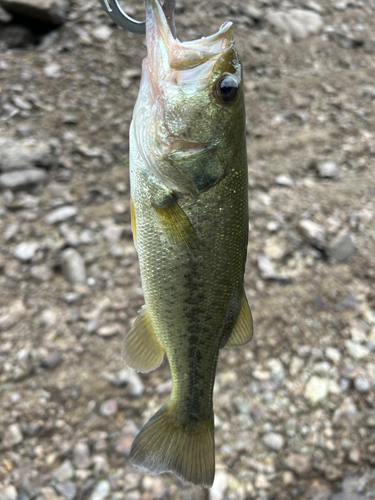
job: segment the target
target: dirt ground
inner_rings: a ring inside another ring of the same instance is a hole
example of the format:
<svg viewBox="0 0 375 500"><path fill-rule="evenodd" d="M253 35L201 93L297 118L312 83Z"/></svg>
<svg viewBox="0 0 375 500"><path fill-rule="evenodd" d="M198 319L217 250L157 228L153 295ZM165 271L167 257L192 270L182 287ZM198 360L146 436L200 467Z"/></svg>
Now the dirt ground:
<svg viewBox="0 0 375 500"><path fill-rule="evenodd" d="M154 372L138 375L125 367L121 358L122 341L143 302L139 270L130 230L128 160L128 130L139 86L141 62L146 52L144 37L117 28L95 0L72 0L64 23L29 46L14 47L0 35L0 140L14 140L32 164L39 177L12 187L4 175L21 167L5 166L0 147L0 467L0 500L110 499L141 500L163 499L356 500L375 497L375 1L277 0L226 1L179 0L176 21L179 38L185 41L213 33L226 19L235 22L236 45L243 62L246 95L250 229L245 284L255 323L253 342L240 349L221 352L215 388L216 480L210 492L188 487L173 476L151 478L127 464L130 445L138 429L169 398L170 374L167 362ZM290 28L280 29L270 14L279 11L290 14L295 8L314 14L322 25L303 39ZM124 5L129 13L142 20L144 7L140 0L128 0ZM45 151L43 161L32 156L37 149Z"/></svg>

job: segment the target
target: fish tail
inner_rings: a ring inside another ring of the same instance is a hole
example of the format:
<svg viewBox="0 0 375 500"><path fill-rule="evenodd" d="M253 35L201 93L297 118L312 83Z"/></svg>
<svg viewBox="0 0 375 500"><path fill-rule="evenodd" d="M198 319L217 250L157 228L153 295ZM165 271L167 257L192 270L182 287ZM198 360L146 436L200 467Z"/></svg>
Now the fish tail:
<svg viewBox="0 0 375 500"><path fill-rule="evenodd" d="M191 424L184 424L179 421L178 414L174 411L172 403L168 402L160 408L158 412L151 418L141 430L133 442L130 454L130 462L136 466L152 475L168 472L173 472L186 482L207 487L212 487L215 471L214 440L214 422L213 413L209 419Z"/></svg>

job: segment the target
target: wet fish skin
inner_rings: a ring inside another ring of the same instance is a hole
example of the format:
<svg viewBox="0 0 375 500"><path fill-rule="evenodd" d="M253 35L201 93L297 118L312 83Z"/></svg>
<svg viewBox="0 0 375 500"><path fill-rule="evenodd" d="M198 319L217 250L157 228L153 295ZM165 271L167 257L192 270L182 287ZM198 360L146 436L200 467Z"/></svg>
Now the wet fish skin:
<svg viewBox="0 0 375 500"><path fill-rule="evenodd" d="M158 0L146 0L147 43L148 55L143 64L142 81L130 131L130 171L132 206L132 229L139 257L142 282L146 304L125 340L123 351L125 362L140 371L149 371L160 365L166 352L171 369L173 385L171 398L145 425L133 443L130 459L133 464L153 474L174 472L187 482L211 487L214 477L214 438L212 396L219 349L225 346L233 347L245 344L252 337L252 319L245 294L243 281L248 235L247 180L247 162L245 132L245 116L241 64L234 46L232 24L225 24L215 36L193 42L180 42L172 37ZM238 87L233 99L224 102L218 95L218 81L229 76Z"/></svg>

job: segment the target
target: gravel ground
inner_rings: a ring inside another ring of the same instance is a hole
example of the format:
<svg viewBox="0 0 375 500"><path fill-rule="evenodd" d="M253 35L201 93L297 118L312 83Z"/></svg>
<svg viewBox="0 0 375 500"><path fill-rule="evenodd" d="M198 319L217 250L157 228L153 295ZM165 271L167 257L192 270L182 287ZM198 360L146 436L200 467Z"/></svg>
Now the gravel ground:
<svg viewBox="0 0 375 500"><path fill-rule="evenodd" d="M130 228L128 161L128 129L139 85L141 61L145 54L144 38L118 29L94 0L47 0L41 23L13 12L12 0L0 0L0 38L0 500L151 500L155 499L198 500L362 500L375 498L375 34L375 1L283 0L220 1L184 0L178 2L176 23L182 40L210 34L229 18L235 22L237 46L242 56L246 86L250 228L245 284L255 321L255 337L246 347L221 353L215 388L217 478L211 491L187 487L173 476L150 477L130 466L127 459L133 438L141 426L169 396L171 385L167 362L151 374L138 374L125 367L121 358L121 343L143 301L138 265ZM142 1L127 0L127 12L142 19ZM58 18L50 13L54 3L60 7Z"/></svg>

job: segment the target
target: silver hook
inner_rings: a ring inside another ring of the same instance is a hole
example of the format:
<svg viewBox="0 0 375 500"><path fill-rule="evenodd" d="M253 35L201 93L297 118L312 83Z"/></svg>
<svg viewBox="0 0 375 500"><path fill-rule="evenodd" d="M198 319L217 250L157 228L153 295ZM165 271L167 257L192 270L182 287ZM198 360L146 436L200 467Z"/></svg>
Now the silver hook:
<svg viewBox="0 0 375 500"><path fill-rule="evenodd" d="M124 11L119 4L118 0L98 0L106 12L112 20L116 22L119 26L133 33L142 34L146 34L146 25L145 21L141 22L134 19L127 15Z"/></svg>
<svg viewBox="0 0 375 500"><path fill-rule="evenodd" d="M142 34L146 34L146 21L141 22L134 19L127 15L119 4L118 0L98 0L110 18L114 21L121 27L133 33ZM176 31L174 21L174 12L176 0L164 0L163 10L172 33L173 37L176 38Z"/></svg>

